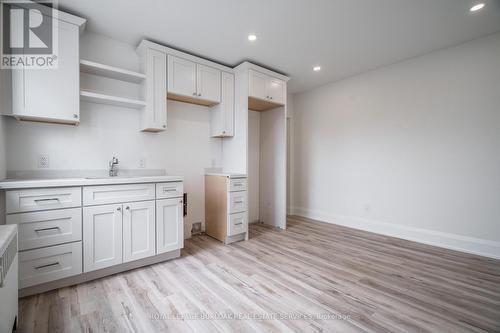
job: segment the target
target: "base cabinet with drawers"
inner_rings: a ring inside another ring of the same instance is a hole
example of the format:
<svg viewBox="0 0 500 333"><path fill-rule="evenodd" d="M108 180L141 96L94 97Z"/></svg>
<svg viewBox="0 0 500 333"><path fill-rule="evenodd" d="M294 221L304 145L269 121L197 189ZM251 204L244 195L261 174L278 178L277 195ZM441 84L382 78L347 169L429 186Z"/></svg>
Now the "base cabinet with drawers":
<svg viewBox="0 0 500 333"><path fill-rule="evenodd" d="M183 181L171 182L85 186L53 188L14 189L6 191L6 224L18 224L19 256L19 288L21 289L131 262L140 262L149 258L181 249L184 245L183 200Z"/></svg>
<svg viewBox="0 0 500 333"><path fill-rule="evenodd" d="M63 187L61 188L22 189L7 191L5 195L6 205L6 224L18 224L19 256L19 288L21 289L48 282L68 277L82 273L82 212L81 187Z"/></svg>
<svg viewBox="0 0 500 333"><path fill-rule="evenodd" d="M206 234L227 244L241 240L248 239L248 208L247 181L246 177L240 177L235 178L229 175L205 175L205 224Z"/></svg>

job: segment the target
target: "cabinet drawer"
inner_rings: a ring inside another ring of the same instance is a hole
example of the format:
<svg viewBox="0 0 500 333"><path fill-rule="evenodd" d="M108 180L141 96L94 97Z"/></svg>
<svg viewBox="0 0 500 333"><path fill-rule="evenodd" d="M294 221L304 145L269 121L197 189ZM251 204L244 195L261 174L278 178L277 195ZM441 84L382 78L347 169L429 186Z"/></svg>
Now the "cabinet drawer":
<svg viewBox="0 0 500 333"><path fill-rule="evenodd" d="M184 192L183 191L183 183L181 182L168 182L166 183L160 183L156 184L156 198L158 199L169 198L182 197Z"/></svg>
<svg viewBox="0 0 500 333"><path fill-rule="evenodd" d="M247 214L248 213L244 212L242 213L238 213L229 215L228 220L228 233L227 231L228 236L232 236L237 235L243 233L247 231Z"/></svg>
<svg viewBox="0 0 500 333"><path fill-rule="evenodd" d="M80 207L81 205L81 187L69 187L65 188L56 188L36 189L20 190L6 191L6 209L7 213L12 213L33 211L50 210L63 208Z"/></svg>
<svg viewBox="0 0 500 333"><path fill-rule="evenodd" d="M25 251L19 253L19 288L23 288L43 283L52 281L82 273L82 242L74 242L76 243L63 244L40 249Z"/></svg>
<svg viewBox="0 0 500 333"><path fill-rule="evenodd" d="M81 208L67 209L16 214L7 216L7 224L18 224L19 250L27 250L35 248L60 244L81 240L82 220L82 212Z"/></svg>
<svg viewBox="0 0 500 333"><path fill-rule="evenodd" d="M239 192L229 192L229 214L232 214L247 211L247 192L245 191L241 191Z"/></svg>
<svg viewBox="0 0 500 333"><path fill-rule="evenodd" d="M228 191L230 192L235 191L246 191L247 189L247 179L245 178L235 178L233 179L229 179Z"/></svg>
<svg viewBox="0 0 500 333"><path fill-rule="evenodd" d="M83 202L84 206L100 205L118 203L139 201L154 200L155 198L155 184L131 184L127 185L94 186L83 187Z"/></svg>

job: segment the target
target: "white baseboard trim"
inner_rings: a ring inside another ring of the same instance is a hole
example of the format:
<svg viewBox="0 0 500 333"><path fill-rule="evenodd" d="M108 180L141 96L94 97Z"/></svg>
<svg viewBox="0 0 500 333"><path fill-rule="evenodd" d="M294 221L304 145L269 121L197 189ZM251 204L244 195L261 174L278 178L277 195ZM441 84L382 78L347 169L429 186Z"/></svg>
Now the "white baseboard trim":
<svg viewBox="0 0 500 333"><path fill-rule="evenodd" d="M417 242L458 251L474 254L496 259L500 259L500 242L465 236L443 232L400 225L361 218L348 216L334 215L320 211L299 207L293 207L291 210L292 214L320 221L385 235Z"/></svg>

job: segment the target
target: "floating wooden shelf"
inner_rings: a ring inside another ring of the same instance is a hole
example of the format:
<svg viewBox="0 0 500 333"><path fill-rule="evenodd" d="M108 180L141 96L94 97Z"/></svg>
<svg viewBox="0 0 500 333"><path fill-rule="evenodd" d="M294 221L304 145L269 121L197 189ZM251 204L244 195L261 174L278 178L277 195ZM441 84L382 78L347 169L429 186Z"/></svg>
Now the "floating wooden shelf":
<svg viewBox="0 0 500 333"><path fill-rule="evenodd" d="M138 83L142 82L145 78L144 74L115 67L87 60L80 60L80 68L81 72L97 75L127 82Z"/></svg>
<svg viewBox="0 0 500 333"><path fill-rule="evenodd" d="M82 101L111 105L126 107L131 108L140 109L146 106L146 102L141 100L121 97L103 94L84 90L80 90L80 97Z"/></svg>
<svg viewBox="0 0 500 333"><path fill-rule="evenodd" d="M272 102L265 100L249 96L248 99L248 109L254 111L261 111L259 112L265 111L279 107L283 106L283 104Z"/></svg>

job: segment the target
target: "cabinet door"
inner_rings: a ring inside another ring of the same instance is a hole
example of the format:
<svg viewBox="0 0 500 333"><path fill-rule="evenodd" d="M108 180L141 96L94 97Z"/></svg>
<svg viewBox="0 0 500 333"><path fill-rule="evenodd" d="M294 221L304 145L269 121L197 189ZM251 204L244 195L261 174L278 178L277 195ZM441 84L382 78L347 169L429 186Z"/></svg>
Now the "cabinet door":
<svg viewBox="0 0 500 333"><path fill-rule="evenodd" d="M279 79L274 78L270 77L268 81L268 90L269 100L275 103L284 104L285 104L285 82Z"/></svg>
<svg viewBox="0 0 500 333"><path fill-rule="evenodd" d="M222 108L223 112L224 124L223 136L228 137L234 136L234 111L235 113L234 98L235 91L234 82L234 75L229 73L223 73L222 76L223 83L222 85L223 89L222 94L222 101L223 103Z"/></svg>
<svg viewBox="0 0 500 333"><path fill-rule="evenodd" d="M268 88L268 83L269 77L266 75L253 70L249 70L249 96L265 100L267 100L269 95L267 90Z"/></svg>
<svg viewBox="0 0 500 333"><path fill-rule="evenodd" d="M179 198L169 199L157 200L156 204L157 248L156 254L158 254L183 248L183 199Z"/></svg>
<svg viewBox="0 0 500 333"><path fill-rule="evenodd" d="M22 101L17 101L13 104L19 108L13 111L26 117L31 117L49 121L73 123L79 122L80 106L79 87L79 31L77 26L61 21L56 21L58 28L58 65L57 69L27 69L20 71L16 71L16 76L22 74L23 78L13 77L13 90L22 89L22 92L18 91L14 93L13 98L16 99L22 98Z"/></svg>
<svg viewBox="0 0 500 333"><path fill-rule="evenodd" d="M84 271L87 272L115 265L122 263L122 204L116 204L110 205L90 207L85 207L83 211L83 237L84 259Z"/></svg>
<svg viewBox="0 0 500 333"><path fill-rule="evenodd" d="M131 261L155 255L155 201L146 201L144 202L139 202L123 204L124 209L123 224L123 262Z"/></svg>
<svg viewBox="0 0 500 333"><path fill-rule="evenodd" d="M142 131L161 131L166 129L167 125L167 67L167 57L165 53L151 49L147 49L142 59L146 75L145 90L146 100L147 104L143 113Z"/></svg>
<svg viewBox="0 0 500 333"><path fill-rule="evenodd" d="M222 72L221 85L222 86L221 93L221 103L212 107L210 111L211 123L211 137L229 137L234 136L234 86L234 75L229 73Z"/></svg>
<svg viewBox="0 0 500 333"><path fill-rule="evenodd" d="M186 96L197 96L196 89L196 75L197 69L195 63L184 59L169 55L168 58L168 92L171 93Z"/></svg>
<svg viewBox="0 0 500 333"><path fill-rule="evenodd" d="M221 71L210 67L199 64L197 64L197 94L198 98L209 101L217 102L217 103L221 101Z"/></svg>

